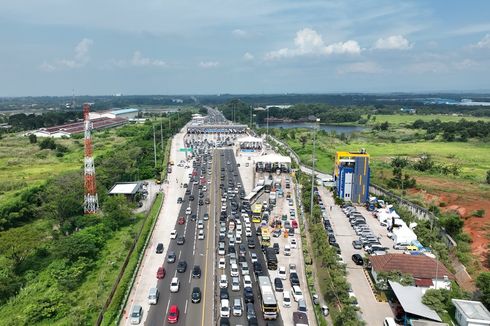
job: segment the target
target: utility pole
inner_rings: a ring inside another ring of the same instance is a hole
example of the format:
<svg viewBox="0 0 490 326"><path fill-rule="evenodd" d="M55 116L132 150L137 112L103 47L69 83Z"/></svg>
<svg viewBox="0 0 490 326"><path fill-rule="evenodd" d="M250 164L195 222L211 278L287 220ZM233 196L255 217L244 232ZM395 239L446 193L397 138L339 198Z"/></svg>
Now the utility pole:
<svg viewBox="0 0 490 326"><path fill-rule="evenodd" d="M154 123L153 125L152 123L153 128L153 132L154 148L154 165L156 169L157 166L157 161L156 144L155 127Z"/></svg>

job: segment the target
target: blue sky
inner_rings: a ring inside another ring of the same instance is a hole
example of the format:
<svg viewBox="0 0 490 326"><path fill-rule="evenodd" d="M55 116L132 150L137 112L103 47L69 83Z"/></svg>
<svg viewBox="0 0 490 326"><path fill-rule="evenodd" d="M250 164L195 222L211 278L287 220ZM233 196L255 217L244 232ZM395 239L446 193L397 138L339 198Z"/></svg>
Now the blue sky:
<svg viewBox="0 0 490 326"><path fill-rule="evenodd" d="M139 1L121 0L1 0L0 8L0 96L49 95L70 95L73 88L76 94L169 94L366 92L490 90L490 1L466 1L326 0L278 1L252 0L143 0Z"/></svg>

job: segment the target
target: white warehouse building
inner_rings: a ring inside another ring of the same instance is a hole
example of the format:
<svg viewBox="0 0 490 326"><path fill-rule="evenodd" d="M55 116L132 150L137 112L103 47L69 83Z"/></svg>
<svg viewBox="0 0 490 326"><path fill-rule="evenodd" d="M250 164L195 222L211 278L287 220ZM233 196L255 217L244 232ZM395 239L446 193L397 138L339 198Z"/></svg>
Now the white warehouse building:
<svg viewBox="0 0 490 326"><path fill-rule="evenodd" d="M90 119L107 118L112 118L110 119L118 118L133 119L138 117L139 110L135 108L132 108L120 109L117 108L110 111L92 112L89 113Z"/></svg>

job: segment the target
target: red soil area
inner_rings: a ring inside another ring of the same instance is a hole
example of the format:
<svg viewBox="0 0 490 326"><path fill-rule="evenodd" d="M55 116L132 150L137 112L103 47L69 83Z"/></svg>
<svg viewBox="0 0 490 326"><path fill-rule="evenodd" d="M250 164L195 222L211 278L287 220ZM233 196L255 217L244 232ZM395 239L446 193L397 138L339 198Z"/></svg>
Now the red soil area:
<svg viewBox="0 0 490 326"><path fill-rule="evenodd" d="M479 259L483 266L490 268L488 264L487 257L489 251L490 235L490 201L489 194L482 191L477 185L466 183L451 182L435 178L425 177L417 177L417 183L430 191L412 189L408 192L413 196L421 197L427 203L431 203L439 207L440 203L444 203L444 207L440 207L441 211L445 212L450 211L456 212L464 221L464 231L469 234L472 240L471 246L473 254ZM474 212L482 209L486 212L483 217L472 216Z"/></svg>

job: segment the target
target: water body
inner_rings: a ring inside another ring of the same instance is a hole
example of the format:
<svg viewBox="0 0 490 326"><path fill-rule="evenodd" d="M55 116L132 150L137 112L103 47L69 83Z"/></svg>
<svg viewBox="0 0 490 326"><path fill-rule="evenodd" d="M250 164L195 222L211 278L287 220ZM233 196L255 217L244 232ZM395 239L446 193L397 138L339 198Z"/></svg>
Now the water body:
<svg viewBox="0 0 490 326"><path fill-rule="evenodd" d="M325 130L326 132L330 132L334 131L338 134L344 133L345 134L351 134L355 132L360 132L366 129L365 127L359 126L334 125L324 124L320 124L319 129L321 130ZM292 122L290 123L269 123L269 128L282 128L286 129L297 128L303 128L312 129L315 127L315 123L299 122ZM259 128L266 128L268 124L259 124Z"/></svg>

